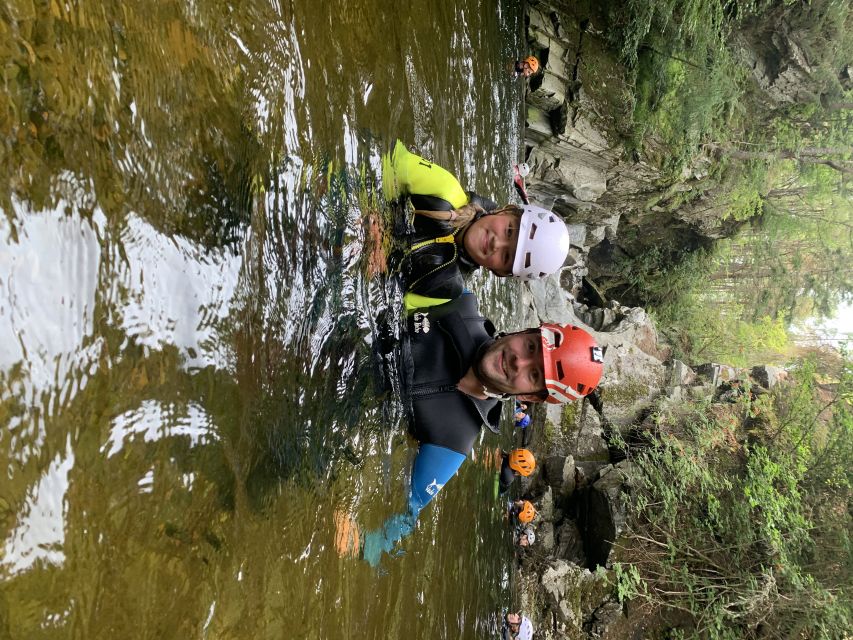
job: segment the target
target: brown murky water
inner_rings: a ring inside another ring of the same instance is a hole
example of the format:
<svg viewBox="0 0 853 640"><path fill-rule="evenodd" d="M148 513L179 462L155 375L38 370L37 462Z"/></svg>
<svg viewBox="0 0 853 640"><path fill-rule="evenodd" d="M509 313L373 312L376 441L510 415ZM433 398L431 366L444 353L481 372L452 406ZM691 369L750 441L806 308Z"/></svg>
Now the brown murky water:
<svg viewBox="0 0 853 640"><path fill-rule="evenodd" d="M381 156L398 137L459 175L463 185L505 201L518 148L521 90L506 73L518 45L520 6L508 0L332 1L4 0L0 6L0 159L4 176L0 191L0 459L6 472L0 487L0 638L36 640L43 638L481 638L494 632L496 610L510 605L512 555L490 471L470 463L423 516L402 557L386 560L379 571L335 554L333 511L350 508L364 526L374 526L404 504L414 451L393 399L386 396L371 353L380 317L394 317L400 294L385 277L367 277L363 218L367 210L390 216L381 194ZM474 283L494 314L506 313L513 286L484 277Z"/></svg>

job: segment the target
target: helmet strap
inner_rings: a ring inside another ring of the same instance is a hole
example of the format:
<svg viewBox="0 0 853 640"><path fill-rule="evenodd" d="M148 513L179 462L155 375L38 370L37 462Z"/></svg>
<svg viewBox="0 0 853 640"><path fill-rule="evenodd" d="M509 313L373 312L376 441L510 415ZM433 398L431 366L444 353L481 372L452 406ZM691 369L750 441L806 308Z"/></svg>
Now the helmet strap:
<svg viewBox="0 0 853 640"><path fill-rule="evenodd" d="M482 386L483 392L488 398L497 399L501 401L506 401L513 397L509 394L505 394L495 393L491 391L484 385Z"/></svg>

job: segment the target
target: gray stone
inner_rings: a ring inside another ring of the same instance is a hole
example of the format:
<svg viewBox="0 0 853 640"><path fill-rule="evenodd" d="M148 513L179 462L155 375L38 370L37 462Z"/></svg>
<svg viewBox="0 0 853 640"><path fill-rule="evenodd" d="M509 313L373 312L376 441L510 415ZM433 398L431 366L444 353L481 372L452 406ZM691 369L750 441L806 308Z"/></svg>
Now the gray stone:
<svg viewBox="0 0 853 640"><path fill-rule="evenodd" d="M589 638L596 639L604 637L609 628L625 618L622 605L615 598L609 597L592 613L590 622L584 626Z"/></svg>
<svg viewBox="0 0 853 640"><path fill-rule="evenodd" d="M592 579L591 572L565 560L557 559L544 571L541 577L541 584L547 598L549 605L556 608L562 620L576 625L582 621L582 612L575 610L569 606L568 597L576 590L581 588L584 582Z"/></svg>
<svg viewBox="0 0 853 640"><path fill-rule="evenodd" d="M771 389L781 381L786 379L788 375L787 371L780 367L769 365L762 365L753 367L750 374L753 379L764 388Z"/></svg>
<svg viewBox="0 0 853 640"><path fill-rule="evenodd" d="M697 375L690 367L680 360L673 360L670 369L670 379L669 384L672 386L686 386L692 384L696 379Z"/></svg>
<svg viewBox="0 0 853 640"><path fill-rule="evenodd" d="M667 387L665 392L666 398L669 402L677 403L682 401L684 396L684 387L678 386L671 386Z"/></svg>
<svg viewBox="0 0 853 640"><path fill-rule="evenodd" d="M572 310L572 300L570 295L560 287L559 276L552 275L540 280L528 282L529 289L532 295L533 305L540 321L566 323L577 321ZM529 326L536 326L538 323Z"/></svg>
<svg viewBox="0 0 853 640"><path fill-rule="evenodd" d="M552 134L551 122L548 113L535 105L529 105L527 110L526 119L526 134L538 137L543 140L549 138ZM537 182L532 179L527 182L528 189Z"/></svg>
<svg viewBox="0 0 853 640"><path fill-rule="evenodd" d="M567 227L571 244L577 247L584 247L585 245L587 233L587 225L583 224L566 224Z"/></svg>
<svg viewBox="0 0 853 640"><path fill-rule="evenodd" d="M601 470L611 465L607 460L576 460L576 488L587 485L597 479Z"/></svg>
<svg viewBox="0 0 853 640"><path fill-rule="evenodd" d="M563 495L569 495L575 490L575 464L573 456L569 455L565 456L552 456L544 460L544 479L550 486L558 491Z"/></svg>
<svg viewBox="0 0 853 640"><path fill-rule="evenodd" d="M550 522L542 522L536 530L536 541L535 545L544 553L551 554L555 548L555 540L554 525Z"/></svg>
<svg viewBox="0 0 853 640"><path fill-rule="evenodd" d="M623 485L628 486L632 484L637 473L637 467L635 463L627 459L619 462L613 467L621 474Z"/></svg>
<svg viewBox="0 0 853 640"><path fill-rule="evenodd" d="M728 365L713 363L706 363L697 366L695 369L696 374L704 378L717 387L722 383L735 380L739 378L739 373L737 369Z"/></svg>
<svg viewBox="0 0 853 640"><path fill-rule="evenodd" d="M580 566L585 565L586 561L580 529L574 521L570 520L562 522L556 532L557 540L557 545L555 551L556 556L570 561Z"/></svg>
<svg viewBox="0 0 853 640"><path fill-rule="evenodd" d="M589 227L589 237L588 242L590 247L596 246L604 240L607 235L608 226L603 225L596 225Z"/></svg>
<svg viewBox="0 0 853 640"><path fill-rule="evenodd" d="M579 431L576 436L574 455L577 461L582 460L602 460L607 461L609 456L607 444L604 438L604 433L599 415L589 405L585 405L582 412Z"/></svg>
<svg viewBox="0 0 853 640"><path fill-rule="evenodd" d="M549 522L553 521L554 515L554 501L551 487L547 487L545 491L542 495L536 502L534 506L540 519L544 522Z"/></svg>
<svg viewBox="0 0 853 640"><path fill-rule="evenodd" d="M587 638L584 627L591 628L592 624L612 619L612 589L605 574L597 572L593 573L573 563L560 559L555 559L547 566L541 577L541 587L546 611L543 617L551 613L553 622L547 630L542 629L543 637L562 638Z"/></svg>
<svg viewBox="0 0 853 640"><path fill-rule="evenodd" d="M550 73L545 73L539 86L536 90L528 93L527 98L528 104L535 106L545 112L549 112L560 107L566 102L565 90L566 86L564 80Z"/></svg>

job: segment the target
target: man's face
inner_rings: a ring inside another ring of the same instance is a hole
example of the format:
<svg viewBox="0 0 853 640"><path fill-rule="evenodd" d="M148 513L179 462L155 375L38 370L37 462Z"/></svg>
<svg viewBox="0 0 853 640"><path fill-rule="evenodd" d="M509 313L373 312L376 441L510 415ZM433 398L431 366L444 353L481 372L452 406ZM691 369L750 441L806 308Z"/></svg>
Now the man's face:
<svg viewBox="0 0 853 640"><path fill-rule="evenodd" d="M520 629L521 617L518 613L510 613L506 615L506 621L512 633L518 633L519 629Z"/></svg>
<svg viewBox="0 0 853 640"><path fill-rule="evenodd" d="M475 367L475 372L480 381L492 392L516 395L525 400L540 401L538 395L544 388L544 370L540 335L538 329L527 332L511 334L499 338L488 347Z"/></svg>

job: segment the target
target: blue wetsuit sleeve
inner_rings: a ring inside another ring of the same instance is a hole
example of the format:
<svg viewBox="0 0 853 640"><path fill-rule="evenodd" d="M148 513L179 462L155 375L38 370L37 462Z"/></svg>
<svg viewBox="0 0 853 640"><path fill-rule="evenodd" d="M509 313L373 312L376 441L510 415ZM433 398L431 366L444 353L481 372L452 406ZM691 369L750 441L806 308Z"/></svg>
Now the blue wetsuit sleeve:
<svg viewBox="0 0 853 640"><path fill-rule="evenodd" d="M414 464L412 476L412 485L409 502L410 511L416 514L433 499L441 489L453 476L467 457L455 451L439 446L428 444L422 444Z"/></svg>
<svg viewBox="0 0 853 640"><path fill-rule="evenodd" d="M410 512L395 514L386 520L380 528L365 532L362 550L362 558L373 567L377 567L380 563L383 552L390 554L398 541L412 533L416 523L417 515Z"/></svg>
<svg viewBox="0 0 853 640"><path fill-rule="evenodd" d="M414 464L411 488L407 512L395 514L387 519L380 528L365 532L362 556L371 566L377 567L384 552L390 554L399 541L413 532L419 513L454 475L464 460L466 456L446 448L424 443L420 448Z"/></svg>

